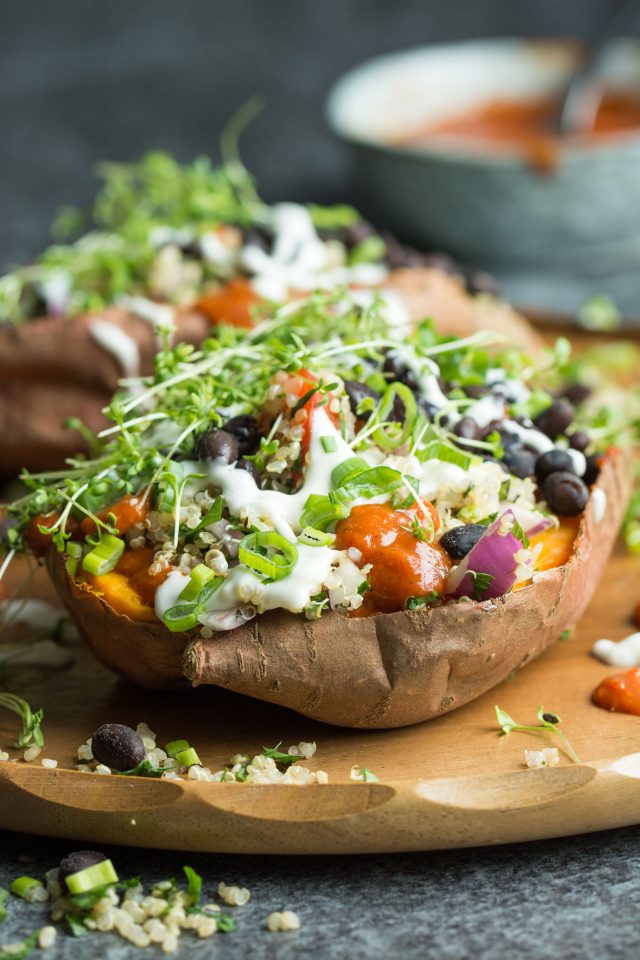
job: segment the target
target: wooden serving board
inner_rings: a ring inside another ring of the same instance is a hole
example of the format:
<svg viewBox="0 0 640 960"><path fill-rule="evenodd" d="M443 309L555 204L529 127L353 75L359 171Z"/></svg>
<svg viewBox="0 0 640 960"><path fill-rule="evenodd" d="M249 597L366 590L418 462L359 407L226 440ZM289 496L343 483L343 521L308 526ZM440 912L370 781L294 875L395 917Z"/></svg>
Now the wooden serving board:
<svg viewBox="0 0 640 960"><path fill-rule="evenodd" d="M614 671L589 656L590 645L602 635L618 641L632 630L631 613L640 596L640 563L619 550L613 558L596 597L571 639L559 642L513 678L466 707L428 723L399 730L366 732L324 726L279 708L245 699L213 687L178 694L143 691L119 681L79 647L74 667L47 675L20 692L45 710L45 756L58 759L58 769L49 771L36 762L0 763L0 828L82 841L189 850L252 853L344 853L419 850L511 842L591 831L640 822L640 718L604 712L590 704L590 693L602 677ZM74 770L76 750L103 721L135 724L143 719L157 732L159 746L171 739L186 738L196 747L204 763L216 770L237 752L258 752L262 746L315 739L319 749L308 765L329 772L330 784L305 787L163 781L82 773ZM564 754L559 766L538 771L524 768L524 748L539 749L549 743L541 736L517 733L499 737L493 711L496 702L521 723L534 723L539 704L561 715L564 729L583 762L576 766ZM349 772L353 763L363 764L379 775L380 783L350 783ZM0 745L7 745L16 735L12 715L0 710ZM46 596L47 583L38 581L38 592Z"/></svg>

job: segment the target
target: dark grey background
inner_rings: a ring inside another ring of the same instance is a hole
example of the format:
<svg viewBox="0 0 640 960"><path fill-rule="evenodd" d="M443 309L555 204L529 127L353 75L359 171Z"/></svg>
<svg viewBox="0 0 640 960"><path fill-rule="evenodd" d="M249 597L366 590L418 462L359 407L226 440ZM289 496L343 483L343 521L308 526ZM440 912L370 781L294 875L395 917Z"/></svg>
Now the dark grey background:
<svg viewBox="0 0 640 960"><path fill-rule="evenodd" d="M322 107L329 86L344 70L369 56L415 44L491 35L588 36L605 18L613 0L367 0L88 0L0 0L0 266L30 259L46 241L48 225L60 204L87 202L93 193L92 166L101 159L129 160L154 147L169 149L186 161L201 152L216 154L221 125L253 94L262 93L268 106L243 139L244 158L257 177L267 199L354 199L343 152L324 127ZM640 25L638 3L632 1L627 19L630 34Z"/></svg>
<svg viewBox="0 0 640 960"><path fill-rule="evenodd" d="M243 153L268 198L353 199L343 153L325 129L321 109L329 85L345 68L371 55L410 44L486 35L587 35L603 19L610 4L599 0L297 0L0 0L0 264L27 260L46 242L49 222L60 204L88 202L95 186L89 171L100 158L130 159L153 147L166 148L186 160L203 151L215 154L221 124L256 91L267 96L268 107L243 140ZM195 957L293 958L311 954L324 958L399 957L434 960L625 959L637 956L640 940L637 913L640 897L640 829L491 850L371 858L259 859L113 851L123 876L140 872L147 881L178 872L185 861L204 871L209 888L220 879L241 881L255 891L237 933L212 945L185 940ZM67 844L0 834L0 887L18 873L42 873L70 848ZM141 957L135 948L123 949L113 936L84 941L62 940L47 958ZM268 912L288 907L299 910L304 926L300 934L276 937L261 929ZM39 911L12 902L12 917L0 931L0 944L31 930ZM20 853L35 859L20 864Z"/></svg>
<svg viewBox="0 0 640 960"><path fill-rule="evenodd" d="M310 957L322 960L540 960L630 960L639 956L638 909L640 905L640 828L576 838L479 850L365 857L261 858L147 852L100 848L113 859L121 878L141 874L146 882L180 875L183 864L190 864L204 876L204 895L211 899L220 880L247 885L253 894L249 905L234 912L239 925L234 933L202 942L185 933L176 957L206 960L293 960ZM19 874L39 876L71 849L66 843L0 834L0 846L4 853L0 870L0 887ZM154 960L163 956L157 948L141 951L112 935L90 935L79 941L60 934L56 948L37 955L45 960ZM41 926L48 911L11 899L9 920L0 929L0 945ZM264 927L270 911L288 909L297 910L303 924L299 933L271 934Z"/></svg>

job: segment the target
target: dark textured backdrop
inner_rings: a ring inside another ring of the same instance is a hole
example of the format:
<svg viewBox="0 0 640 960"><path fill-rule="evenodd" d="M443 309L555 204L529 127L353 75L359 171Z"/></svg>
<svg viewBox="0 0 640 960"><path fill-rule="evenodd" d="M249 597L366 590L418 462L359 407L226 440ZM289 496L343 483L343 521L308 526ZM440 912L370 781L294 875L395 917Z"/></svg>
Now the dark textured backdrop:
<svg viewBox="0 0 640 960"><path fill-rule="evenodd" d="M488 35L586 35L604 18L613 0L383 0L106 0L0 0L0 266L31 258L47 240L47 226L59 205L87 201L95 186L89 171L100 158L129 159L154 146L169 149L185 160L200 152L216 153L220 128L228 117L256 91L265 95L269 105L242 142L245 160L257 174L266 197L333 199L351 196L344 156L325 128L321 109L329 85L348 67L372 55L414 44Z"/></svg>

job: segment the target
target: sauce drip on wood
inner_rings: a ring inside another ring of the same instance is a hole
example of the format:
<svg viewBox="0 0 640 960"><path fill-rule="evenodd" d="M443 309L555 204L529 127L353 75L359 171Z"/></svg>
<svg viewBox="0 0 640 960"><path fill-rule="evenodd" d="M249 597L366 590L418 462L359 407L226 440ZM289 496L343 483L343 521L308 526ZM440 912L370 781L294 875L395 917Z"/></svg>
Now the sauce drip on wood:
<svg viewBox="0 0 640 960"><path fill-rule="evenodd" d="M634 667L627 671L607 677L598 686L592 694L592 700L595 705L609 711L626 713L640 716L640 668Z"/></svg>

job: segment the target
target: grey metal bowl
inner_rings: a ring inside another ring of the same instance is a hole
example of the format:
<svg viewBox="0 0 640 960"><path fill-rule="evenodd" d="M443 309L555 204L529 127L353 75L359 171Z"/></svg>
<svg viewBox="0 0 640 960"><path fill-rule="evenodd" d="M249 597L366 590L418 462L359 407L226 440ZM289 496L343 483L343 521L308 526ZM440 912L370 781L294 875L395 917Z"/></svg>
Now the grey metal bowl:
<svg viewBox="0 0 640 960"><path fill-rule="evenodd" d="M556 171L543 177L517 152L459 145L408 147L390 145L403 134L439 118L494 99L537 97L561 88L579 54L575 44L557 41L489 40L421 48L377 58L347 73L333 88L326 107L329 124L351 147L362 196L370 215L402 236L427 248L443 248L465 261L499 271L569 271L602 275L640 267L640 131L598 142L566 145L560 154ZM640 92L640 41L620 40L611 45L601 69L610 87Z"/></svg>

